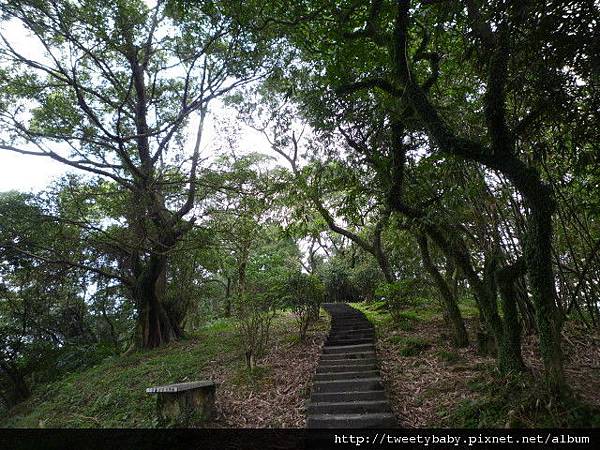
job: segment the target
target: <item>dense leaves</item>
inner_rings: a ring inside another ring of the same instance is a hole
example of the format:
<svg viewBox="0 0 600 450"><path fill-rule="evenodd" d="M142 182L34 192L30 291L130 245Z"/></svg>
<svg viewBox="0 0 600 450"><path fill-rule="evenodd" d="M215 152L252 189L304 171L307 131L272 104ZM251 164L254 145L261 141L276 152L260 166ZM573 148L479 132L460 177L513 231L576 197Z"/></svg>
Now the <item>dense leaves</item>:
<svg viewBox="0 0 600 450"><path fill-rule="evenodd" d="M0 149L5 152L51 158L76 171L36 194L7 192L0 195L0 288L1 390L6 406L27 397L35 384L94 363L109 354L157 347L180 338L214 318L232 316L250 369L267 347L274 310L291 307L298 320L299 338L303 339L322 301L381 301L400 325L406 307L433 297L440 305L454 345L464 347L473 342L461 313L466 302L474 302L479 315L475 331L481 352L494 354L501 374L527 371L522 354L522 335L537 333L546 389L556 398L570 394L563 368L561 333L566 322L575 320L592 331L600 326L600 226L598 5L591 1L491 2L303 0L198 2L121 0L117 2L12 0L0 5L2 25L18 26L38 50L30 51L2 30L0 46ZM205 123L217 117L219 133L208 145ZM261 144L244 142L242 129L261 135Z"/></svg>

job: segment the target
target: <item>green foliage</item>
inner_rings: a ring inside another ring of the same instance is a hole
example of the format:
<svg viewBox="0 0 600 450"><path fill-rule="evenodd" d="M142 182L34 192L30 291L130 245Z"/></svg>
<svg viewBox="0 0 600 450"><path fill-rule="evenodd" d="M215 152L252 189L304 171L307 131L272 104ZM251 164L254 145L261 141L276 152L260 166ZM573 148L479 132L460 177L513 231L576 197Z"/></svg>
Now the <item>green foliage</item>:
<svg viewBox="0 0 600 450"><path fill-rule="evenodd" d="M461 358L459 354L454 351L450 351L442 349L436 352L436 355L441 359L446 362L450 364L452 364L456 363L461 360Z"/></svg>
<svg viewBox="0 0 600 450"><path fill-rule="evenodd" d="M451 426L461 428L527 428L534 427L545 428L598 427L600 423L600 409L590 407L570 396L559 399L549 396L539 383L528 374L512 375L503 378L493 377L483 377L479 380L470 383L471 388L478 396L474 399L463 400L452 411L445 411L444 426Z"/></svg>
<svg viewBox="0 0 600 450"><path fill-rule="evenodd" d="M325 301L334 303L339 302L360 301L358 289L352 282L346 262L338 260L332 261L320 268L319 274L323 281L325 289Z"/></svg>
<svg viewBox="0 0 600 450"><path fill-rule="evenodd" d="M251 369L246 366L242 366L244 367L239 367L232 379L232 383L237 386L248 386L254 389L261 385L263 383L267 382L271 371L270 367L264 367L256 366Z"/></svg>
<svg viewBox="0 0 600 450"><path fill-rule="evenodd" d="M282 287L282 295L281 299L284 305L288 307L292 310L297 322L299 340L303 341L310 323L316 321L319 316L320 306L323 301L325 294L325 289L319 277L299 272L294 274L290 275Z"/></svg>
<svg viewBox="0 0 600 450"><path fill-rule="evenodd" d="M363 312L370 322L374 324L378 333L382 333L384 334L395 325L385 302L381 301L368 303L364 302L358 303L351 303L351 306Z"/></svg>
<svg viewBox="0 0 600 450"><path fill-rule="evenodd" d="M76 428L99 427L106 428L117 427L154 427L155 398L145 393L147 387L191 380L209 378L209 373L205 371L208 363L222 357L224 367L237 371L239 366L239 341L231 321L221 321L214 325L206 327L186 340L157 350L135 353L109 358L95 366L63 376L60 380L36 387L31 398L10 411L10 415L1 420L2 426L17 427L71 427Z"/></svg>
<svg viewBox="0 0 600 450"><path fill-rule="evenodd" d="M236 329L243 348L247 367L251 371L255 369L257 359L264 355L270 338L271 328L272 321L275 315L275 308L266 295L244 293L235 297L234 313Z"/></svg>
<svg viewBox="0 0 600 450"><path fill-rule="evenodd" d="M417 307L428 301L421 296L421 281L418 279L406 279L391 283L383 283L378 286L375 293L378 299L385 302L394 321L398 323L408 320L417 318L415 313L411 318L411 313L405 310L411 307Z"/></svg>
<svg viewBox="0 0 600 450"><path fill-rule="evenodd" d="M394 336L391 340L393 343L399 345L399 354L404 357L412 357L417 356L423 352L431 347L431 343L423 339L416 337L412 337Z"/></svg>
<svg viewBox="0 0 600 450"><path fill-rule="evenodd" d="M37 195L0 193L0 393L8 405L21 401L45 383L85 370L111 366L106 360L129 347L136 335L158 340L181 339L183 331L228 334L234 323L250 369L267 346L275 309L283 304L295 313L301 340L323 301L368 302L357 306L382 330L412 331L419 325L442 318L433 290L446 283L465 317L491 320L497 310L496 294L478 300L490 310L481 315L473 296L484 273L483 286L477 293L494 291L489 254L497 254L500 267L528 255L528 276L514 281L519 323L540 334L546 369L561 379L559 341L562 313L592 329L600 327L600 245L598 147L597 40L589 39L598 19L594 2L481 2L476 15L460 2L414 2L403 12L404 2L336 2L325 0L263 2L169 0L152 6L141 0L111 2L11 1L0 3L0 24L19 24L46 52L28 52L28 41L0 41L0 150L45 155L78 170ZM488 403L463 405L466 416L481 406L481 417L469 425L503 425L496 409L521 417L540 417L540 423L587 423L579 406L563 404L570 412L531 407L532 397L513 379L501 393L486 395ZM187 140L190 126L203 123L209 103L226 94L232 119L219 121L218 155L206 166ZM264 133L278 158L242 147L241 121ZM442 278L426 283L414 233L425 233L431 241L431 262ZM121 410L122 386L93 399L94 408ZM405 357L419 355L429 343L398 336L391 338ZM79 417L72 424L118 423ZM439 352L439 358L451 364L456 354ZM522 414L504 408L521 402ZM536 235L543 244L527 246ZM218 320L233 313L236 321ZM77 399L75 387L64 388ZM537 256L526 249L547 251Z"/></svg>

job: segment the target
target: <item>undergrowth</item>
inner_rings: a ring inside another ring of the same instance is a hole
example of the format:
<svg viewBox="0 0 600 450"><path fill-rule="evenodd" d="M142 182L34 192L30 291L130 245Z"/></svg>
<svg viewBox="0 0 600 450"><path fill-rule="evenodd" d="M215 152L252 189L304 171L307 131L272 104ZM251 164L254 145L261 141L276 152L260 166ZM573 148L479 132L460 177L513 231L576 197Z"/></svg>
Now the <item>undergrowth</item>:
<svg viewBox="0 0 600 450"><path fill-rule="evenodd" d="M600 426L600 410L589 406L581 402L571 395L559 399L550 397L540 384L529 373L519 374L513 374L503 377L496 374L483 373L481 377L467 384L475 396L459 402L451 411L442 411L443 421L442 425L463 428L499 428L510 427L527 428L531 427L544 428L595 427Z"/></svg>
<svg viewBox="0 0 600 450"><path fill-rule="evenodd" d="M154 350L136 352L131 354L110 357L91 368L68 375L55 382L39 385L34 391L31 398L13 408L5 417L0 418L0 427L67 427L71 428L142 427L155 427L155 397L144 392L147 387L209 378L208 367L217 360L220 367L224 367L233 374L233 384L253 386L258 385L268 378L269 368L258 367L251 373L246 368L238 338L231 320L221 319L208 325L185 339ZM277 329L285 331L291 323L290 317L280 314L276 320Z"/></svg>

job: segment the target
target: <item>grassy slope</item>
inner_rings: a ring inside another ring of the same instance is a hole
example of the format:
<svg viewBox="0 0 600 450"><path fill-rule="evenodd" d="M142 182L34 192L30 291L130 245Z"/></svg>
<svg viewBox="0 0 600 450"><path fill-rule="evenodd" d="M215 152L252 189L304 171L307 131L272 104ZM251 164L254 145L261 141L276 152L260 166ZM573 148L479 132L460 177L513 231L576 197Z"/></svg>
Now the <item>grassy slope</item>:
<svg viewBox="0 0 600 450"><path fill-rule="evenodd" d="M82 372L72 374L60 380L37 388L30 399L14 408L4 420L0 419L0 427L153 427L154 421L155 397L144 393L147 387L184 381L210 378L208 365L216 363L223 369L232 373L237 383L252 382L243 375L244 363L231 321L221 320L204 328L187 339L156 350L135 353L128 355L109 358L98 365ZM279 313L274 322L274 333L288 333L283 338L290 340L293 326L289 315Z"/></svg>
<svg viewBox="0 0 600 450"><path fill-rule="evenodd" d="M534 380L540 369L539 358L533 336L527 337L523 349L525 359L533 372L518 376L500 377L496 372L493 358L479 356L474 345L474 323L477 313L476 306L465 301L460 307L470 330L472 345L465 349L454 349L448 344L449 331L443 321L442 312L438 305L426 304L408 306L399 314L396 323L382 303L352 304L364 312L376 326L378 337L378 348L382 362L382 370L392 401L405 426L496 427L514 426L523 427L600 427L600 406L597 398L585 398L590 407L579 400L570 399L560 404L547 401L541 388ZM598 372L575 359L567 360L568 374L577 374L569 380L578 398L584 398L589 391L597 390ZM593 338L589 337L581 348L574 349L566 348L566 353L590 354L596 351ZM570 345L567 338L564 346Z"/></svg>

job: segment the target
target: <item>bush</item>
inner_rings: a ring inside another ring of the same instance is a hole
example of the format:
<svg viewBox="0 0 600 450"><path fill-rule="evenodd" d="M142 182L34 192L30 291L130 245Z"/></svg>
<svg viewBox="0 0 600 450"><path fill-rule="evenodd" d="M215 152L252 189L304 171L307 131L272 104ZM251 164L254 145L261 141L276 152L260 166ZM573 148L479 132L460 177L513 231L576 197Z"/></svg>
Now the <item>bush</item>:
<svg viewBox="0 0 600 450"><path fill-rule="evenodd" d="M275 309L267 296L259 294L244 294L236 298L235 305L235 314L237 331L245 349L246 364L251 371L256 367L256 359L263 355L269 341L271 324L275 313Z"/></svg>
<svg viewBox="0 0 600 450"><path fill-rule="evenodd" d="M399 323L404 319L402 310L408 307L417 306L423 304L423 300L421 293L423 289L422 280L418 279L405 279L391 283L383 283L378 286L375 293L377 299L386 303L394 322Z"/></svg>
<svg viewBox="0 0 600 450"><path fill-rule="evenodd" d="M338 262L329 263L322 271L321 275L324 283L325 295L326 301L331 303L342 302L355 302L361 300L359 290L353 283L349 275L349 268Z"/></svg>
<svg viewBox="0 0 600 450"><path fill-rule="evenodd" d="M310 323L318 320L320 307L325 295L325 289L318 277L298 272L290 276L284 285L284 290L285 294L283 297L284 304L292 309L294 315L298 326L299 340L304 341Z"/></svg>
<svg viewBox="0 0 600 450"><path fill-rule="evenodd" d="M587 405L580 400L570 395L559 398L550 395L540 382L527 373L500 376L491 376L484 374L469 383L470 389L478 394L476 398L462 400L449 411L445 411L445 418L441 426L464 428L524 428L528 427L545 428L560 428L583 427L597 428L600 424L600 409L596 406Z"/></svg>
<svg viewBox="0 0 600 450"><path fill-rule="evenodd" d="M403 338L399 337L398 342L401 346L399 354L404 357L409 357L416 356L431 347L431 345L428 341L418 338Z"/></svg>

